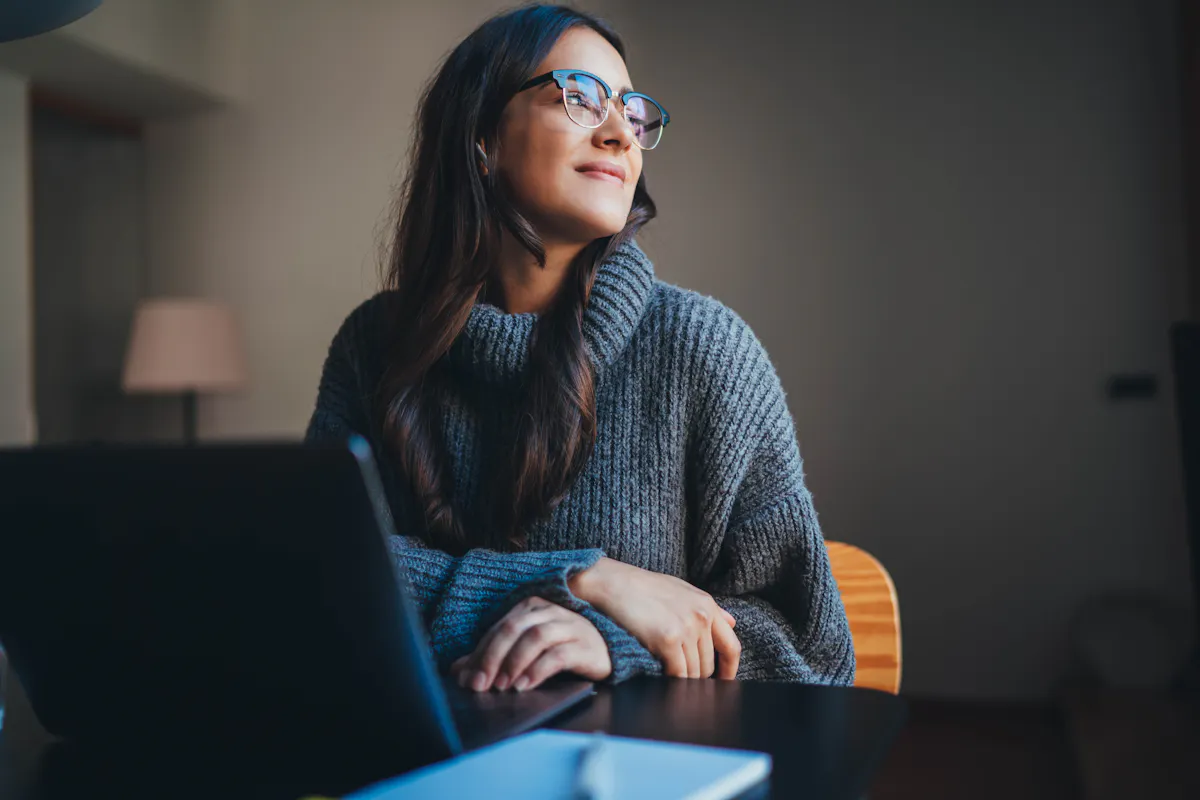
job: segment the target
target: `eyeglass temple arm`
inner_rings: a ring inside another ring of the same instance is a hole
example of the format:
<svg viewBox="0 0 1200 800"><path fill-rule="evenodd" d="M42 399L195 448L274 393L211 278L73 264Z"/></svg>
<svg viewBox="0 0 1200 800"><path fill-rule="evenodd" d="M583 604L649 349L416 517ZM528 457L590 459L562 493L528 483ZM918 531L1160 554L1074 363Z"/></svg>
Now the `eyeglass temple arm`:
<svg viewBox="0 0 1200 800"><path fill-rule="evenodd" d="M541 76L530 79L522 85L518 91L523 91L527 89L542 85L556 80L552 73L548 73Z"/></svg>

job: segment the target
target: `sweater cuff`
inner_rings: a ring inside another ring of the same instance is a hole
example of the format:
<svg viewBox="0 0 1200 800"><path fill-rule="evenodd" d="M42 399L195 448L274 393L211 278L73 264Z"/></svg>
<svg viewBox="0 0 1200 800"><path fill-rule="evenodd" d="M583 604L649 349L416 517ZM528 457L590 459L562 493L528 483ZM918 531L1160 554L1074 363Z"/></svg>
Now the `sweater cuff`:
<svg viewBox="0 0 1200 800"><path fill-rule="evenodd" d="M589 604L583 603L585 607L576 610L594 625L604 639L608 649L612 666L612 672L606 682L613 685L639 674L660 675L662 671L662 663L648 651L635 636Z"/></svg>

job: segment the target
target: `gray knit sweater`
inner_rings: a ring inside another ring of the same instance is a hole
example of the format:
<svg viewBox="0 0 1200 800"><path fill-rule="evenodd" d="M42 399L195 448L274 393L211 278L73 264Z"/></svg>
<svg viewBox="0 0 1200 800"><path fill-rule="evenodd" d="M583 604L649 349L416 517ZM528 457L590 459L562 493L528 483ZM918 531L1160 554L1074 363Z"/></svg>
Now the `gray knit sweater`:
<svg viewBox="0 0 1200 800"><path fill-rule="evenodd" d="M655 280L652 262L631 242L600 266L585 314L584 335L596 371L597 437L591 458L558 508L528 530L528 552L506 553L478 548L456 558L407 535L393 537L392 553L405 568L428 625L434 651L442 668L471 650L491 624L523 597L537 594L581 613L597 626L609 646L616 682L636 673L661 673L661 665L633 636L569 591L566 580L605 555L639 567L682 578L711 593L737 620L735 632L744 647L738 678L849 684L854 680L855 662L848 626L803 473L794 427L778 377L760 342L740 317L714 299ZM470 525L482 525L479 483L490 475L498 435L520 407L520 389L535 314L507 314L493 304L477 303L447 357L453 381L441 423L454 474L453 501ZM398 532L420 530L411 491L381 439L370 399L384 371L384 295L376 295L350 314L331 344L306 439L342 439L354 431L371 441L383 474Z"/></svg>

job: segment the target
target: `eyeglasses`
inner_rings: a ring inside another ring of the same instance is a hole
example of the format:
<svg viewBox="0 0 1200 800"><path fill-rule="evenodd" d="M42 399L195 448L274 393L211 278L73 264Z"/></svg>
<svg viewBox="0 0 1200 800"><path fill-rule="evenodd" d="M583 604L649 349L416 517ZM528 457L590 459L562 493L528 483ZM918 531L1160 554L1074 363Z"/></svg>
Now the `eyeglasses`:
<svg viewBox="0 0 1200 800"><path fill-rule="evenodd" d="M554 81L562 92L564 104L568 117L583 128L597 128L606 121L614 92L606 82L594 74L579 70L555 70L530 79L519 88L518 92ZM670 120L670 116L660 104L645 94L630 91L619 95L625 119L633 129L635 143L643 150L653 149L660 141L663 128Z"/></svg>

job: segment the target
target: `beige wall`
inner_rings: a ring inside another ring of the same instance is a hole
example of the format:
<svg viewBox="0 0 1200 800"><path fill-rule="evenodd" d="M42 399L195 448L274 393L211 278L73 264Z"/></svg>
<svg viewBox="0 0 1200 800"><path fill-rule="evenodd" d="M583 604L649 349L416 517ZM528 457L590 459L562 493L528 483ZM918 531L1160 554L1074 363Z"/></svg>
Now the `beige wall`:
<svg viewBox="0 0 1200 800"><path fill-rule="evenodd" d="M56 33L173 81L217 97L236 98L242 89L243 66L241 60L246 4L240 0L105 0L98 9Z"/></svg>
<svg viewBox="0 0 1200 800"><path fill-rule="evenodd" d="M32 395L31 264L30 260L29 169L27 94L25 81L19 76L0 70L0 446L22 444L32 441L34 433Z"/></svg>
<svg viewBox="0 0 1200 800"><path fill-rule="evenodd" d="M1148 369L1167 376L1166 329L1181 273L1170 0L1127 0L1076 10L1067 2L768 3L699 1L685 7L640 3L606 5L631 42L634 83L663 100L675 115L662 149L646 157L650 187L663 213L642 238L662 277L716 295L744 315L766 343L787 387L826 534L870 548L892 569L901 594L906 643L906 689L922 694L1000 697L1044 696L1065 664L1068 615L1091 592L1110 587L1145 587L1185 596L1181 498L1169 398L1112 406L1100 390L1112 371ZM248 4L244 104L206 117L152 125L148 133L149 261L153 291L212 294L235 302L247 328L254 388L245 395L203 403L201 432L218 436L298 436L308 418L325 349L343 314L376 288L374 235L392 192L418 90L442 54L495 7L492 3L257 1Z"/></svg>

